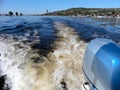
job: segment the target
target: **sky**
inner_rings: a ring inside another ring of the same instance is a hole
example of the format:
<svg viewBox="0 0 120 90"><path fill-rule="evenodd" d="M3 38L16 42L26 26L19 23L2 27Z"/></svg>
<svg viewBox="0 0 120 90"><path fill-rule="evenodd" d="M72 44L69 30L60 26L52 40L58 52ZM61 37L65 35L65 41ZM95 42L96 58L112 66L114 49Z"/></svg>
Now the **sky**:
<svg viewBox="0 0 120 90"><path fill-rule="evenodd" d="M25 14L38 14L45 13L47 9L50 12L59 10L63 10L71 8L81 7L90 8L120 8L120 0L0 0L0 13L8 13L10 11L17 12L15 11L20 12L21 12Z"/></svg>

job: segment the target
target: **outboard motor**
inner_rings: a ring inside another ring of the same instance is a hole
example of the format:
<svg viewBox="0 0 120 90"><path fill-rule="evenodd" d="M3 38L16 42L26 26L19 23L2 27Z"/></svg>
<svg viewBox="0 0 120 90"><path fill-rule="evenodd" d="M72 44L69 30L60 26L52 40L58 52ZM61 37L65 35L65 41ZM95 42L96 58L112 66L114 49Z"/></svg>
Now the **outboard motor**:
<svg viewBox="0 0 120 90"><path fill-rule="evenodd" d="M88 45L85 53L82 67L84 74L86 82L85 82L83 86L85 87L83 88L86 88L86 85L90 86L89 87L89 89L85 89L86 90L120 90L120 48L116 43L111 40L102 38L98 38L100 39L95 39L91 41Z"/></svg>

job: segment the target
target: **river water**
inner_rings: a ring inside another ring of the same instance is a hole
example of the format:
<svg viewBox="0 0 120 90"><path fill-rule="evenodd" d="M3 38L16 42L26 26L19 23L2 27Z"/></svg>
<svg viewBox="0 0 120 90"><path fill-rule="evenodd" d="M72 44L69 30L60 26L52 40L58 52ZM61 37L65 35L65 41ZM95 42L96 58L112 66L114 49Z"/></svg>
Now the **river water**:
<svg viewBox="0 0 120 90"><path fill-rule="evenodd" d="M48 17L42 16L44 17L36 16L30 16L14 17L16 16L10 17L9 16L3 17L1 15L0 20L0 78L0 90L82 90L82 85L84 82L84 77L81 69L82 63L83 58L86 47L89 41L96 38L106 38L114 40L116 43L120 44L120 19L114 18L100 18L66 17Z"/></svg>

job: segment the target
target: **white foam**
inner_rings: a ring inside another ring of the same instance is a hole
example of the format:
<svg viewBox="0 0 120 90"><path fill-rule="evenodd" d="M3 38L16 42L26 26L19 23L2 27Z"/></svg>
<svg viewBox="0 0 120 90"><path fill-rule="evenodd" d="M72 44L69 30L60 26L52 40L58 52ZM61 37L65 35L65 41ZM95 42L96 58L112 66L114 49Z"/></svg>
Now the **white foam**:
<svg viewBox="0 0 120 90"><path fill-rule="evenodd" d="M16 41L13 40L12 37L9 37L9 39L5 39L4 37L0 37L0 55L1 53L0 60L1 60L0 63L1 75L6 75L6 84L8 84L10 88L10 90L81 90L81 87L84 80L81 68L81 65L83 57L84 52L87 44L82 41L80 41L78 36L74 29L70 27L65 24L59 22L55 22L55 27L58 32L59 39L54 42L55 46L56 46L52 53L50 52L47 57L41 57L43 60L43 62L39 63L34 63L31 59L31 57L35 56L37 57L38 56L37 52L36 52L30 48L30 45L28 44L25 45L25 44L21 42L28 39L27 38L29 35L29 33L25 34L25 37L21 37L20 40ZM38 33L36 30L34 35L37 35ZM40 39L36 40L39 41L39 40ZM20 49L19 47L20 45Z"/></svg>
<svg viewBox="0 0 120 90"><path fill-rule="evenodd" d="M56 41L57 46L58 46L56 50L55 49L54 54L56 58L56 63L58 66L53 74L53 79L57 81L56 86L58 86L60 90L63 90L61 86L60 87L60 83L63 79L66 84L67 89L70 90L81 90L81 87L84 81L81 69L81 65L83 57L84 52L86 45L83 41L78 40L79 37L78 36L74 29L62 23L56 22L55 25L56 29L60 32L58 34L61 39L59 43L59 41Z"/></svg>

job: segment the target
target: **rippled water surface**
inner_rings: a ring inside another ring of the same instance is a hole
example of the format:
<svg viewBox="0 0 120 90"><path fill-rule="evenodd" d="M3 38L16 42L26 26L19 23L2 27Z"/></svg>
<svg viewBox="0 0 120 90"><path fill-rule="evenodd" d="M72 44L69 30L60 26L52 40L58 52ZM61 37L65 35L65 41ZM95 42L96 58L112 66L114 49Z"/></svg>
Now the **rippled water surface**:
<svg viewBox="0 0 120 90"><path fill-rule="evenodd" d="M70 17L50 17L30 16L25 16L21 17L0 17L0 77L1 75L0 82L0 90L7 90L5 89L12 90L82 90L82 85L84 81L83 73L82 72L81 68L83 57L87 43L91 40L95 38L106 38L111 39L118 43L119 45L120 41L120 19L114 18L92 18Z"/></svg>

